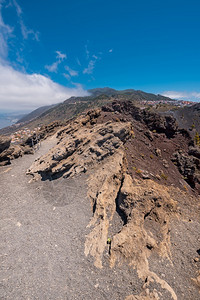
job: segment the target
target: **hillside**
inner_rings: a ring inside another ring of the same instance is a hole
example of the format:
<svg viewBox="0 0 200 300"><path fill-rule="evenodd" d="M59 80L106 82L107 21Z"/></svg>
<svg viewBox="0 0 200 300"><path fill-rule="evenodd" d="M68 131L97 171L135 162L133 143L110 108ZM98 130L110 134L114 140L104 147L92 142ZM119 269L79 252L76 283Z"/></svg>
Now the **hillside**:
<svg viewBox="0 0 200 300"><path fill-rule="evenodd" d="M91 96L98 96L103 94L109 96L118 96L123 98L126 97L126 100L132 100L140 102L141 101L157 101L155 102L166 101L173 102L175 101L167 97L160 95L156 95L151 93L147 93L139 90L130 89L122 90L120 91L106 87L104 88L97 88L89 90L87 91L89 92L93 95Z"/></svg>
<svg viewBox="0 0 200 300"><path fill-rule="evenodd" d="M92 95L83 97L72 97L57 105L50 107L52 108L44 107L40 108L34 111L30 114L20 121L22 124L18 124L5 128L0 130L0 134L9 134L25 126L31 128L49 124L51 122L58 120L64 121L74 117L81 113L86 109L90 109L96 107L100 107L105 104L111 102L116 99L121 101L126 100L132 101L136 104L140 105L142 101L154 101L158 102L161 101L165 101L169 102L173 104L174 100L160 95L156 95L140 91L130 90L119 91L109 88L98 88L87 91ZM22 123L24 119L25 124Z"/></svg>
<svg viewBox="0 0 200 300"><path fill-rule="evenodd" d="M30 113L24 116L17 121L16 124L22 123L29 122L38 117L45 112L51 108L55 106L56 105L48 105L50 106L46 106L40 107L36 109Z"/></svg>
<svg viewBox="0 0 200 300"><path fill-rule="evenodd" d="M22 298L27 298L27 292L31 286L31 293L37 298L51 298L53 292L61 299L65 299L67 285L69 299L94 299L157 300L198 299L200 290L200 251L199 247L200 213L199 197L200 191L200 150L186 130L180 129L172 116L161 115L134 106L132 102L115 100L98 108L90 110L69 121L65 126L52 128L55 134L45 140L41 149L36 153L11 162L10 168L5 166L0 169L3 183L0 190L4 200L1 207L4 232L9 244L2 240L6 254L12 246L14 250L3 261L5 279L10 273L10 266L14 266L12 281L4 283L3 297L13 299L19 278L21 283L18 290ZM2 141L2 153L10 148L10 141L4 137ZM8 226L7 214L14 222ZM49 290L52 281L56 289ZM5 192L7 184L10 192ZM28 288L24 289L24 283Z"/></svg>
<svg viewBox="0 0 200 300"><path fill-rule="evenodd" d="M191 134L195 134L196 130L199 134L200 132L200 103L197 103L193 105L188 107L184 107L174 112L174 117L176 118L179 125L181 127L187 130L191 130Z"/></svg>

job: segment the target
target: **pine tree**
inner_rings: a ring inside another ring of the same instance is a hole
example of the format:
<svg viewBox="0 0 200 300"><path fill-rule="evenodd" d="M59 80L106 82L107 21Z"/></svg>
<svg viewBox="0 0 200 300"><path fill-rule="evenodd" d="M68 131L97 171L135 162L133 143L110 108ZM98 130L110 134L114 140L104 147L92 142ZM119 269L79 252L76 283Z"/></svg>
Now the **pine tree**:
<svg viewBox="0 0 200 300"><path fill-rule="evenodd" d="M194 139L196 146L200 147L200 137L197 131L194 138Z"/></svg>

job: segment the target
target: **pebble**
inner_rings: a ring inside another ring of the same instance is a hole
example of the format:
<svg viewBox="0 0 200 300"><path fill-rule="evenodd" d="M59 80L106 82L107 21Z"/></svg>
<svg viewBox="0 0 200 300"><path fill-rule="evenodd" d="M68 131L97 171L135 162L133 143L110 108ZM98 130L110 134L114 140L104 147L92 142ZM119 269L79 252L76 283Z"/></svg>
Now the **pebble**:
<svg viewBox="0 0 200 300"><path fill-rule="evenodd" d="M199 262L199 258L197 257L195 258L194 259L195 262Z"/></svg>

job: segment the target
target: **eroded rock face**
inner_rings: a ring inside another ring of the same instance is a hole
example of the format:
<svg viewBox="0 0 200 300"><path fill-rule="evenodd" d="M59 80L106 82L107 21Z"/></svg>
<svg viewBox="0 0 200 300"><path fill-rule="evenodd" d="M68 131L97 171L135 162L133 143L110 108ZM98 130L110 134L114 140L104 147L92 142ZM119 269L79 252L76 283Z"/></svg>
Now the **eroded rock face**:
<svg viewBox="0 0 200 300"><path fill-rule="evenodd" d="M34 162L27 172L27 174L31 174L36 179L42 176L55 176L62 173L63 177L73 176L86 171L95 165L102 162L106 158L112 155L122 147L123 143L130 133L131 127L130 123L125 124L123 123L111 123L101 124L91 127L83 126L88 122L92 122L89 117L86 123L85 118L80 120L80 122L71 124L61 130L58 134L60 140L56 146L47 154Z"/></svg>
<svg viewBox="0 0 200 300"><path fill-rule="evenodd" d="M8 151L9 147L10 147L11 139L8 137L4 136L0 136L0 166L5 165L10 163L10 159L9 157L10 151Z"/></svg>
<svg viewBox="0 0 200 300"><path fill-rule="evenodd" d="M0 153L2 153L5 149L9 148L11 141L12 140L8 137L4 136L0 136Z"/></svg>
<svg viewBox="0 0 200 300"><path fill-rule="evenodd" d="M180 173L183 175L185 180L190 184L192 188L196 188L198 192L199 190L200 192L200 159L198 158L199 152L200 154L199 149L195 148L191 148L189 151L189 155L180 151L175 152L172 158L172 161L176 164L178 168Z"/></svg>
<svg viewBox="0 0 200 300"><path fill-rule="evenodd" d="M162 116L158 114L150 112L147 110L142 110L137 107L135 107L131 101L125 101L121 102L117 101L112 102L112 107L113 111L123 112L123 113L127 114L127 113L131 114L134 119L141 122L144 122L152 132L154 130L159 133L164 133L169 137L173 137L176 132L177 132L178 128L178 126L175 119L171 116ZM109 110L107 107L107 111Z"/></svg>
<svg viewBox="0 0 200 300"><path fill-rule="evenodd" d="M27 172L35 179L48 176L52 178L62 176L67 177L76 175L84 172L88 172L88 196L91 202L93 216L88 226L90 230L85 241L85 255L93 257L95 266L103 269L103 261L111 226L116 212L120 215L123 222L120 230L112 235L109 254L110 267L126 262L137 271L138 276L144 284L142 293L138 295L131 295L126 299L162 299L167 293L169 299L177 300L177 296L167 279L160 276L158 272L152 271L149 262L151 258L156 256L160 260L164 259L172 264L173 258L171 251L171 232L170 227L172 223L178 216L177 194L181 201L187 201L189 195L174 186L167 186L153 180L145 172L140 179L131 177L127 167L127 158L125 154L124 142L131 137L132 128L130 122L109 122L101 124L97 123L99 112L91 112L82 118L76 119L58 132L58 144L45 155L34 162ZM180 164L180 171L189 178L195 174L193 164L197 170L197 157L185 155L179 151L173 156ZM173 120L164 118L160 128L170 137L177 130ZM156 120L149 118L148 128L143 133L151 142L157 138L148 130L154 128ZM163 158L165 153L155 147L156 159L161 159L166 166L167 161ZM139 109L131 107L135 119L143 118L142 113ZM124 110L123 105L129 107L127 103L122 105L116 103L112 108L111 112ZM103 109L109 113L109 106Z"/></svg>
<svg viewBox="0 0 200 300"><path fill-rule="evenodd" d="M2 166L10 164L12 160L22 156L24 154L33 154L33 148L24 142L25 143L17 145L11 144L11 139L10 137L2 136L0 138L0 166Z"/></svg>

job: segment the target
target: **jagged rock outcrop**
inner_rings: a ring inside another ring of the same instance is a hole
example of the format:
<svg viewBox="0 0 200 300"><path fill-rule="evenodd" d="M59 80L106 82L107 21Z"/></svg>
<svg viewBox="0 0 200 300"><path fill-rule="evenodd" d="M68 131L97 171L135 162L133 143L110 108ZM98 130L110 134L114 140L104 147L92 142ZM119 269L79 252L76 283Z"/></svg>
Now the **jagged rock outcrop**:
<svg viewBox="0 0 200 300"><path fill-rule="evenodd" d="M105 124L99 124L92 128L83 126L88 122L91 124L91 119L86 117L87 118L81 118L79 122L70 124L59 132L58 133L60 140L56 146L46 155L35 161L26 174L31 174L35 178L49 176L55 176L61 174L65 177L77 175L82 172L86 172L88 168L92 168L94 165L99 163L109 156L111 156L122 147L123 143L130 133L131 127L130 123L125 124L108 122Z"/></svg>
<svg viewBox="0 0 200 300"><path fill-rule="evenodd" d="M166 264L173 265L173 254L171 250L171 225L181 218L185 221L188 216L180 206L185 207L194 200L193 195L185 181L197 184L197 171L199 167L198 149L191 148L187 154L189 138L179 132L173 118L159 117L155 114L150 114L135 107L128 102L124 103L115 102L110 106L105 106L102 111L98 110L91 111L86 114L72 121L57 133L58 144L45 155L36 160L27 171L27 175L32 175L34 180L48 178L53 179L61 176L69 177L88 172L88 196L91 202L93 216L88 226L89 232L86 237L85 244L85 255L93 257L95 266L103 269L105 258L105 253L108 247L107 243L108 237L112 239L109 248L109 260L111 268L124 262L135 269L139 278L143 284L143 291L137 295L131 295L125 299L179 299L170 280L157 271L153 270L150 261L154 259L165 260ZM116 212L121 219L121 228L113 233L112 226ZM172 159L176 166L171 161L171 157L177 147L181 147L185 141L184 151L176 151ZM143 169L138 168L139 164L143 165ZM107 121L108 115L112 121ZM117 110L117 119L114 115ZM180 180L182 185L177 185ZM105 116L106 122L103 121Z"/></svg>
<svg viewBox="0 0 200 300"><path fill-rule="evenodd" d="M178 126L175 119L171 116L164 116L154 113L150 112L146 109L142 110L139 108L133 105L134 104L130 101L125 101L121 102L117 101L113 101L115 102L112 102L112 109L113 111L122 112L126 114L131 114L134 119L141 122L144 122L152 132L154 129L156 132L161 133L165 133L168 137L172 137L177 132L178 128ZM104 106L104 110L109 111L109 105L106 109Z"/></svg>
<svg viewBox="0 0 200 300"><path fill-rule="evenodd" d="M5 149L9 148L11 141L12 140L8 137L4 136L0 136L0 153L2 153Z"/></svg>
<svg viewBox="0 0 200 300"><path fill-rule="evenodd" d="M32 144L26 141L24 143L18 144L11 144L11 138L6 136L0 136L0 166L11 164L11 160L18 158L25 154L33 154L33 151ZM31 137L26 140L31 141L32 137Z"/></svg>
<svg viewBox="0 0 200 300"><path fill-rule="evenodd" d="M0 136L0 166L2 166L10 163L10 160L9 155L10 151L8 151L9 147L10 147L11 139L8 137L4 136Z"/></svg>
<svg viewBox="0 0 200 300"><path fill-rule="evenodd" d="M174 153L172 160L177 166L179 171L183 176L186 181L190 184L192 188L196 188L196 190L200 192L200 160L198 156L200 152L198 148L190 148L188 154L182 152L184 151L180 150Z"/></svg>

